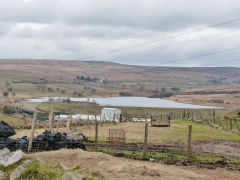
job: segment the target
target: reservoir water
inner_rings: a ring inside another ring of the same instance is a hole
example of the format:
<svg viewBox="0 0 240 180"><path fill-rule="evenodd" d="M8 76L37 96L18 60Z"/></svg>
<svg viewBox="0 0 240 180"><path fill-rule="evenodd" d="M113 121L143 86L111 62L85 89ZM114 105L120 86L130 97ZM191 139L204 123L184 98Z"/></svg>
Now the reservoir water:
<svg viewBox="0 0 240 180"><path fill-rule="evenodd" d="M116 106L137 107L144 107L163 108L177 108L204 109L209 109L218 108L220 107L206 106L198 105L183 103L177 102L175 101L162 99L158 98L138 97L115 97L95 98L74 98L54 97L43 97L41 98L31 99L27 99L30 100L28 101L41 103L42 102L61 102L64 100L69 99L74 102L94 102L100 105L101 106Z"/></svg>

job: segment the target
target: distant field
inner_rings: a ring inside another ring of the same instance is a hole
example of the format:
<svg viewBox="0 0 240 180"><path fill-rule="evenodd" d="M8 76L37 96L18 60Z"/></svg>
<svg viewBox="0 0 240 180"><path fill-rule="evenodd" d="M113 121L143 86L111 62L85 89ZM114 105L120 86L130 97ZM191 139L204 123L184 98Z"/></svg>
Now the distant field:
<svg viewBox="0 0 240 180"><path fill-rule="evenodd" d="M86 113L95 114L99 114L101 113L101 109L106 106L88 105L84 105L76 103L50 103L46 102L38 105L37 108L43 111L49 111L52 109L57 112L68 113L77 113L88 114ZM213 109L199 109L201 110L193 109L188 109L190 110L175 108L157 108L137 107L116 107L121 109L123 113L123 114L127 114L135 116L148 115L148 116L153 115L167 115L170 113L181 114L185 111L190 113L193 112L201 112L203 113L212 115L213 113ZM235 115L237 111L234 109L216 109L216 116L233 115Z"/></svg>

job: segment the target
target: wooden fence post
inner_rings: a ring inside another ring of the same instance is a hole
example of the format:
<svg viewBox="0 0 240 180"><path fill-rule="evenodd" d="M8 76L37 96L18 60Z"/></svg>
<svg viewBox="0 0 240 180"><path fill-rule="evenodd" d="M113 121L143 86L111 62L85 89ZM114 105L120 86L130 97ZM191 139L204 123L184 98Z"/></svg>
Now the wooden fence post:
<svg viewBox="0 0 240 180"><path fill-rule="evenodd" d="M240 128L236 119L234 117L233 119L240 134Z"/></svg>
<svg viewBox="0 0 240 180"><path fill-rule="evenodd" d="M52 109L49 113L49 131L52 132L52 123L53 115L53 111Z"/></svg>
<svg viewBox="0 0 240 180"><path fill-rule="evenodd" d="M145 133L144 142L144 146L143 157L141 158L145 159L147 153L148 147L148 124L146 121L145 126Z"/></svg>
<svg viewBox="0 0 240 180"><path fill-rule="evenodd" d="M151 114L151 124L152 126L153 117Z"/></svg>
<svg viewBox="0 0 240 180"><path fill-rule="evenodd" d="M96 120L95 134L95 151L97 151L98 141L98 121Z"/></svg>
<svg viewBox="0 0 240 180"><path fill-rule="evenodd" d="M230 129L231 131L233 127L232 126L232 118L230 118Z"/></svg>
<svg viewBox="0 0 240 180"><path fill-rule="evenodd" d="M60 118L60 113L57 120L57 133L59 130Z"/></svg>
<svg viewBox="0 0 240 180"><path fill-rule="evenodd" d="M71 130L71 122L72 124L71 120L72 122L71 118L72 120L71 113L68 117L67 124L67 129L70 130Z"/></svg>
<svg viewBox="0 0 240 180"><path fill-rule="evenodd" d="M191 155L191 145L192 131L192 125L189 125L188 132L187 148L187 150L186 155L188 159Z"/></svg>
<svg viewBox="0 0 240 180"><path fill-rule="evenodd" d="M215 123L216 115L216 110L214 108L213 113L213 117Z"/></svg>
<svg viewBox="0 0 240 180"><path fill-rule="evenodd" d="M218 118L219 120L220 127L222 127L222 123L220 118Z"/></svg>
<svg viewBox="0 0 240 180"><path fill-rule="evenodd" d="M37 112L34 112L34 116L32 120L31 131L29 142L28 147L28 152L31 152L32 148L32 145L34 136L35 126L37 122Z"/></svg>
<svg viewBox="0 0 240 180"><path fill-rule="evenodd" d="M170 114L168 118L169 126L170 128L171 125L171 118Z"/></svg>
<svg viewBox="0 0 240 180"><path fill-rule="evenodd" d="M122 114L120 114L120 121L119 119L120 123L123 121Z"/></svg>

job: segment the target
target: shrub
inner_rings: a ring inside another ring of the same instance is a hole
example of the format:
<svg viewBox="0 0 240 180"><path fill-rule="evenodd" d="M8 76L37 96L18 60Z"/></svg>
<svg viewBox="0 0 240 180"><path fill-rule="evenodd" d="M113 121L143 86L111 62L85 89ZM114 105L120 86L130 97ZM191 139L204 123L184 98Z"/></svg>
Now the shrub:
<svg viewBox="0 0 240 180"><path fill-rule="evenodd" d="M220 99L215 99L211 101L214 103L224 103L224 100Z"/></svg>
<svg viewBox="0 0 240 180"><path fill-rule="evenodd" d="M65 94L66 92L66 90L61 90L60 92L61 94Z"/></svg>
<svg viewBox="0 0 240 180"><path fill-rule="evenodd" d="M3 110L4 114L12 114L12 113L14 109L14 108L6 106L4 106Z"/></svg>
<svg viewBox="0 0 240 180"><path fill-rule="evenodd" d="M8 88L8 91L11 92L12 92L13 88Z"/></svg>
<svg viewBox="0 0 240 180"><path fill-rule="evenodd" d="M180 91L180 88L174 87L172 87L171 90L174 91Z"/></svg>
<svg viewBox="0 0 240 180"><path fill-rule="evenodd" d="M132 93L126 92L119 92L119 95L122 96L132 96Z"/></svg>
<svg viewBox="0 0 240 180"><path fill-rule="evenodd" d="M5 96L6 98L9 94L9 92L5 91L3 93L4 98Z"/></svg>

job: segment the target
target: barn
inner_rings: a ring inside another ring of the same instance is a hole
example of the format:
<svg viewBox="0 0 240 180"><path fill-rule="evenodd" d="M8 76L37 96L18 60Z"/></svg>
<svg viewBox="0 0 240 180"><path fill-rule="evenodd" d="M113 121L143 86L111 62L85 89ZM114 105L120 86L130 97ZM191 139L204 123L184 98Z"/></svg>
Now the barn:
<svg viewBox="0 0 240 180"><path fill-rule="evenodd" d="M121 113L121 109L113 108L102 108L101 115L101 120L106 121L114 121L119 122L120 120Z"/></svg>

